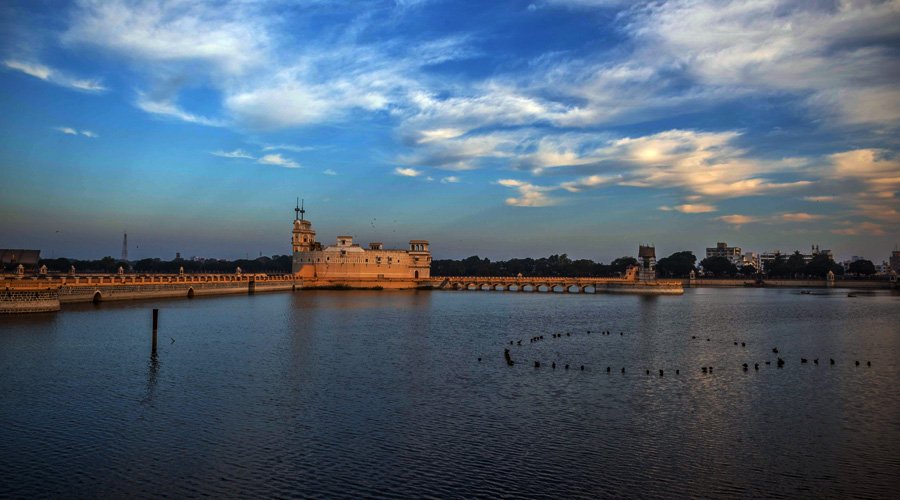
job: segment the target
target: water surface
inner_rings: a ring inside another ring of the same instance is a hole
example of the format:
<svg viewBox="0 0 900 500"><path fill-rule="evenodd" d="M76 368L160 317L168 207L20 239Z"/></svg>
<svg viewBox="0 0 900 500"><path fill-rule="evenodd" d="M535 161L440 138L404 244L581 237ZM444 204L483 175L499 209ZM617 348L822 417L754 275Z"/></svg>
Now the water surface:
<svg viewBox="0 0 900 500"><path fill-rule="evenodd" d="M892 497L900 486L900 296L880 293L852 298L844 290L803 296L797 290L694 289L679 297L473 292L324 291L68 306L60 313L0 318L0 496L156 496L531 497ZM159 357L150 360L150 309L160 307ZM506 347L517 364L508 368L502 356Z"/></svg>

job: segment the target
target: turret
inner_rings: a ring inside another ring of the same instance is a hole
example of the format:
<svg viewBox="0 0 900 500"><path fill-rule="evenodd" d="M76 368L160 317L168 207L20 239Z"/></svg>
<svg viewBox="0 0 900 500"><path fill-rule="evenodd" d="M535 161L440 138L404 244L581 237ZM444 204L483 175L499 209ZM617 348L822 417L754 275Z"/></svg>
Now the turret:
<svg viewBox="0 0 900 500"><path fill-rule="evenodd" d="M295 209L295 219L293 223L292 240L292 250L294 253L299 252L307 252L312 250L315 246L315 231L312 230L310 221L305 220L305 210L302 204L302 200L298 200L297 206Z"/></svg>
<svg viewBox="0 0 900 500"><path fill-rule="evenodd" d="M639 279L644 280L651 280L655 279L655 267L656 263L655 250L655 246L645 245L640 245L639 248L638 262L639 268Z"/></svg>

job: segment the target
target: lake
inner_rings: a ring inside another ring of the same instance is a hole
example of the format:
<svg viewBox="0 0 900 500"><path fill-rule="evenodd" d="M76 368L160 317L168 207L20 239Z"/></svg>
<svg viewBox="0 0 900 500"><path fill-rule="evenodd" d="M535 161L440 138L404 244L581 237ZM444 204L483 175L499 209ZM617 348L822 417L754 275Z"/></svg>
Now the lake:
<svg viewBox="0 0 900 500"><path fill-rule="evenodd" d="M0 497L122 497L126 496L333 497L757 497L894 497L900 484L900 295L880 291L849 297L846 290L817 291L807 295L788 289L687 289L684 296L660 297L547 293L420 291L308 291L225 297L67 305L58 313L0 318ZM160 308L158 357L150 359L151 308ZM507 347L515 364L507 367L503 353Z"/></svg>

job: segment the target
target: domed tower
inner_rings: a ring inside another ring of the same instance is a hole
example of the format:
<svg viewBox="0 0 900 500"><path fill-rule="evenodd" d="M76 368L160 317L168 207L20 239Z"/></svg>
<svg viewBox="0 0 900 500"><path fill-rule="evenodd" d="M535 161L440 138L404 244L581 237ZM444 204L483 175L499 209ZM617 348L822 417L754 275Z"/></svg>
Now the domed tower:
<svg viewBox="0 0 900 500"><path fill-rule="evenodd" d="M656 263L655 251L655 247L651 245L639 245L638 265L639 267L639 279L644 281L649 280L654 280L656 277L655 267Z"/></svg>
<svg viewBox="0 0 900 500"><path fill-rule="evenodd" d="M295 220L293 223L292 249L293 253L311 251L315 245L315 231L312 230L310 221L305 220L305 209L303 208L302 201L298 200L298 203L295 209Z"/></svg>

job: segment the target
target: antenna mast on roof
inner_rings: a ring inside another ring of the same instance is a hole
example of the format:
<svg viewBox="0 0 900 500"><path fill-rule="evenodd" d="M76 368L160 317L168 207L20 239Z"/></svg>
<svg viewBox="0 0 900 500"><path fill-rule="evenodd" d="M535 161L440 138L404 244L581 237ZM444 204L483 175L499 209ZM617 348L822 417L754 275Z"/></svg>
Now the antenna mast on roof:
<svg viewBox="0 0 900 500"><path fill-rule="evenodd" d="M123 239L121 256L121 260L125 262L129 261L128 260L128 251L127 236L127 232L123 232Z"/></svg>

